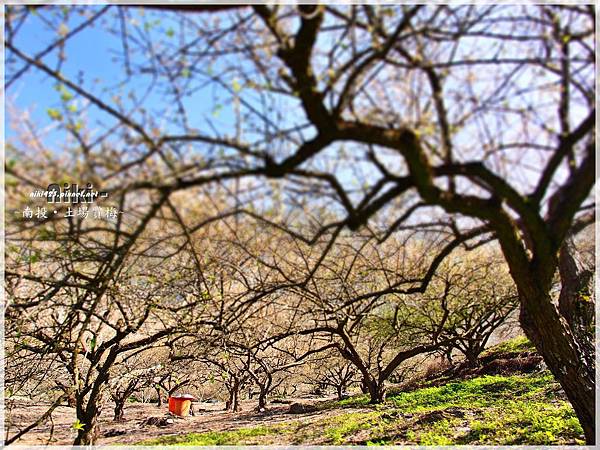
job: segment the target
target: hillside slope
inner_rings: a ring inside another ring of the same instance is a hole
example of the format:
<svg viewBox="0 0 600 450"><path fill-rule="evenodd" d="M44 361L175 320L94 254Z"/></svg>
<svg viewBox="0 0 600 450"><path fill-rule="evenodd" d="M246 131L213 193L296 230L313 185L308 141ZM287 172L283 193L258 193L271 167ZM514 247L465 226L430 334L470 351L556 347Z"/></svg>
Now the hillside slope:
<svg viewBox="0 0 600 450"><path fill-rule="evenodd" d="M454 378L448 380L448 374L425 381L421 386L409 392L391 393L384 405L371 406L366 396L357 396L338 402L325 402L318 405L318 410L305 419L222 432L195 433L167 436L142 443L146 445L161 444L215 445L274 444L334 445L397 444L442 445L469 444L513 445L583 444L583 432L572 409L554 378L548 371L539 368L539 362L528 342L522 338L506 342L487 351L482 356L480 365L477 369L454 368ZM326 413L341 408L343 412L334 416ZM519 367L524 367L527 373L519 372Z"/></svg>

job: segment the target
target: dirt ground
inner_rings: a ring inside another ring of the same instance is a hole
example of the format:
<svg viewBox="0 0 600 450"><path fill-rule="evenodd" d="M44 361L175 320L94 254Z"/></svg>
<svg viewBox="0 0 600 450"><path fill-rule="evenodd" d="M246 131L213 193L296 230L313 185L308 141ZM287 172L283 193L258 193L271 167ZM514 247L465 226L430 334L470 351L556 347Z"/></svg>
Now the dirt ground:
<svg viewBox="0 0 600 450"><path fill-rule="evenodd" d="M256 412L256 401L241 402L242 411L234 413L224 411L224 403L195 403L195 416L175 419L175 423L164 427L149 425L142 425L141 422L150 417L164 417L168 409L166 404L159 408L155 404L143 403L127 403L125 410L125 419L121 422L113 422L112 417L112 404L108 403L103 407L100 419L100 438L98 444L103 445L115 444L128 445L162 436L182 434L193 432L226 431L262 425L272 425L283 422L296 421L308 423L325 418L349 412L349 410L334 409L302 414L289 414L289 404L270 404L265 412ZM32 430L14 444L19 445L67 445L72 443L76 433L72 426L75 420L75 409L60 405L52 414L52 419ZM17 430L30 424L46 411L47 405L33 405L29 403L18 403L6 417L6 423L9 428L9 435L13 435ZM317 399L311 399L310 403L315 404ZM324 397L318 401L328 400ZM282 445L288 444L282 441Z"/></svg>

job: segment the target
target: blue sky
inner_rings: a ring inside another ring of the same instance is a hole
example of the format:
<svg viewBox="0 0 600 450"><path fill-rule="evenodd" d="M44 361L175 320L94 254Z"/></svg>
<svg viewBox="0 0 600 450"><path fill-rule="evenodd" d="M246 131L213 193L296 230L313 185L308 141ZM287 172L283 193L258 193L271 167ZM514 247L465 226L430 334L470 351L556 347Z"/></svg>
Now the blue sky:
<svg viewBox="0 0 600 450"><path fill-rule="evenodd" d="M152 75L139 73L148 62L157 59L142 53L144 36L150 37L157 45L145 50L158 53L172 70L180 62L183 68L174 82L182 86L191 81L197 89L182 101L190 119L189 126L208 134L233 134L235 130L235 101L247 101L246 107L239 107L244 114L254 107L280 126L285 127L304 122L303 112L295 99L275 94L266 95L264 105L259 94L245 87L244 73L255 73L251 63L233 57L215 58L212 64L177 61L173 50L183 42L193 43L196 52L205 44L201 39L196 43L189 24L182 28L184 35L179 36L180 26L173 14L154 11L141 14L139 9L129 8L125 23L133 38L140 37L140 43L132 46L138 53L132 55L131 64L138 66L133 79L128 79L123 61L119 59L123 52L123 43L118 35L121 25L118 7L112 7L93 27L89 27L67 42L65 50L67 56L60 71L69 79L113 106L122 106L125 114L137 121L148 120L145 129L159 128L161 133L182 133L183 129L173 118L177 109L165 87L170 85L162 73L159 85L152 85ZM31 111L32 121L42 127L58 124L51 117L57 113L79 121L99 136L103 128L109 129L114 120L76 96L68 101L69 93L56 88L57 82L35 70L30 70L7 91L7 100L19 109ZM58 37L59 33L74 29L102 6L86 6L74 8L50 7L42 9L41 16L53 18L55 29L50 29L38 15L31 14L16 35L15 45L30 55L35 55ZM549 94L542 91L535 95L517 95L518 90L550 82L557 77L525 70L514 76L514 94L504 100L506 107L521 108L532 101L537 107L532 132L535 136L541 126L556 126L556 112L539 106L554 104ZM503 134L506 139L521 132L518 115L505 114L501 116L487 115L485 126L475 122L456 131L454 139L457 148L467 154L481 152L480 143L485 137L481 133L486 126L492 134ZM455 95L480 97L495 89L497 68L492 67L488 70L482 66L477 71L471 94L465 90L461 80L469 76L469 69L455 70L445 83L448 111L456 115L469 106L467 99L453 100ZM469 38L459 50L465 55L497 54L506 57L523 55L529 44L516 44L500 49L484 39ZM519 184L533 182L540 164L538 151L521 157L519 170L509 171L505 174ZM394 72L380 74L390 80L386 87L399 90L391 94L400 118L411 116L402 96L405 80L394 81ZM66 134L57 128L46 136L45 142L53 151L60 152L68 148ZM357 188L354 160L337 167L338 177L351 188ZM262 129L255 133L250 130L258 115L253 113L245 122L244 138L250 140L263 138ZM355 151L353 144L343 143L323 152L323 160L336 160L337 153L343 145L349 155ZM280 156L294 150L293 146L280 143L262 145ZM144 111L133 106L132 92L138 99L152 87L143 102ZM52 68L56 65L58 52L54 51L43 60ZM574 106L572 115L576 124L585 111ZM121 136L114 136L113 144L127 150ZM221 14L222 26L229 23L235 15ZM334 37L321 37L319 45L326 48ZM382 156L392 165L398 158ZM193 20L201 26L203 18L195 15ZM7 138L14 137L14 132L7 126ZM554 143L541 136L537 143ZM14 68L9 64L6 71L9 78ZM86 16L79 15L79 11L85 11ZM22 67L20 60L14 67ZM507 7L498 14L511 10ZM253 82L261 82L258 76Z"/></svg>
<svg viewBox="0 0 600 450"><path fill-rule="evenodd" d="M126 111L130 111L133 103L128 95L133 92L139 97L151 88L151 75L136 75L134 80L128 79L122 63L115 59L123 52L122 41L113 34L106 32L99 21L92 27L88 27L66 42L64 53L68 56L59 70L64 76L111 105L121 104ZM93 127L95 121L107 122L108 117L96 108L85 108L86 102L76 96L66 104L60 99L65 90L57 90L57 81L35 69L30 69L11 86L7 93L8 100L20 109L30 111L33 122L44 125L54 123L47 110L55 108L66 115L65 106L72 105L74 117L85 115L86 124ZM233 119L230 99L223 99L227 91L211 85L185 101L186 106L195 117L208 117L222 126L230 126ZM57 30L51 29L36 14L29 17L15 38L15 45L30 56L36 55L59 37ZM141 28L160 37L161 34L176 39L171 35L174 25L168 20L172 15L153 12L142 15L132 12L133 27ZM144 107L160 126L168 129L169 124L160 118L166 116L171 105L165 102L163 93L155 87L145 98ZM85 18L72 11L66 23L69 31L75 29ZM50 67L55 69L58 59L58 51L54 50L42 60ZM117 7L112 7L101 20L110 17L111 25L116 23ZM12 67L20 68L23 64L20 60L7 70L7 79L13 72ZM61 132L52 134L57 149L60 145ZM100 10L100 6L86 7L86 13ZM13 131L7 126L7 135L10 139ZM199 120L193 125L200 126L203 121ZM53 11L57 13L61 10L56 6ZM133 63L140 63L140 59L134 59ZM141 118L133 114L133 119Z"/></svg>

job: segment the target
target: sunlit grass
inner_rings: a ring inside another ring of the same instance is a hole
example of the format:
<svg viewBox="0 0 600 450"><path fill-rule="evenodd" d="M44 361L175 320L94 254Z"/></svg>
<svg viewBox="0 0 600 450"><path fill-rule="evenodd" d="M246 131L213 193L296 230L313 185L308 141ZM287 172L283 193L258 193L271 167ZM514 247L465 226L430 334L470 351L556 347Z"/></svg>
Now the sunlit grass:
<svg viewBox="0 0 600 450"><path fill-rule="evenodd" d="M310 420L295 420L270 426L261 426L230 431L195 433L163 437L142 442L146 445L247 445L258 444L377 445L409 444L432 445L482 444L489 445L538 445L583 444L582 429L569 403L559 394L560 388L551 373L547 372L507 376L489 375L462 380L455 380L439 386L419 388L412 391L391 394L383 405L369 405L369 395L359 395L340 401L322 402L317 408L325 417L316 416ZM487 351L487 355L502 357L531 349L531 344L524 338L515 338Z"/></svg>
<svg viewBox="0 0 600 450"><path fill-rule="evenodd" d="M541 375L485 376L457 382L450 382L441 386L418 389L412 392L400 393L387 400L392 403L403 411L408 412L427 411L433 409L447 408L451 406L468 408L492 406L512 400L517 397L530 397L544 393L552 383L556 383L550 373Z"/></svg>
<svg viewBox="0 0 600 450"><path fill-rule="evenodd" d="M140 445L196 445L200 446L221 445L234 445L251 443L253 438L265 436L279 432L276 429L262 426L251 428L247 428L231 431L196 433L190 433L179 435L174 435L161 437L154 439L141 442Z"/></svg>
<svg viewBox="0 0 600 450"><path fill-rule="evenodd" d="M528 338L524 336L519 336L503 342L484 351L481 355L481 357L487 357L495 355L504 355L505 357L519 353L529 351L535 351L534 345L530 342Z"/></svg>

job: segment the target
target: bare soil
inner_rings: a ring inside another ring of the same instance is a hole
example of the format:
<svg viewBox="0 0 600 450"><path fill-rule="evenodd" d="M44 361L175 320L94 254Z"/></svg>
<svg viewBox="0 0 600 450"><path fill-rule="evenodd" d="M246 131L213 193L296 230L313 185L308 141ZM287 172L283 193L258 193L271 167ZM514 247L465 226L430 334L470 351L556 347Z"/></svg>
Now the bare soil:
<svg viewBox="0 0 600 450"><path fill-rule="evenodd" d="M125 419L119 423L112 420L113 415L112 404L107 403L102 409L100 417L100 434L99 445L119 444L128 445L163 436L214 431L228 431L253 427L274 425L278 423L294 421L307 424L322 419L349 412L353 409L329 409L309 413L289 414L289 404L269 404L265 412L256 411L256 401L241 402L242 410L236 413L224 411L224 403L194 403L195 416L174 419L174 423L163 427L141 424L150 417L165 417L168 411L166 404L159 408L156 404L144 403L128 403L125 408ZM67 445L72 443L76 433L72 426L76 419L74 407L60 406L53 411L52 418L29 432L14 444L21 445ZM9 436L33 422L47 410L48 405L25 402L17 402L10 411L6 411L6 424L9 428ZM314 404L329 398L311 399L310 403ZM288 444L282 434L282 445Z"/></svg>

